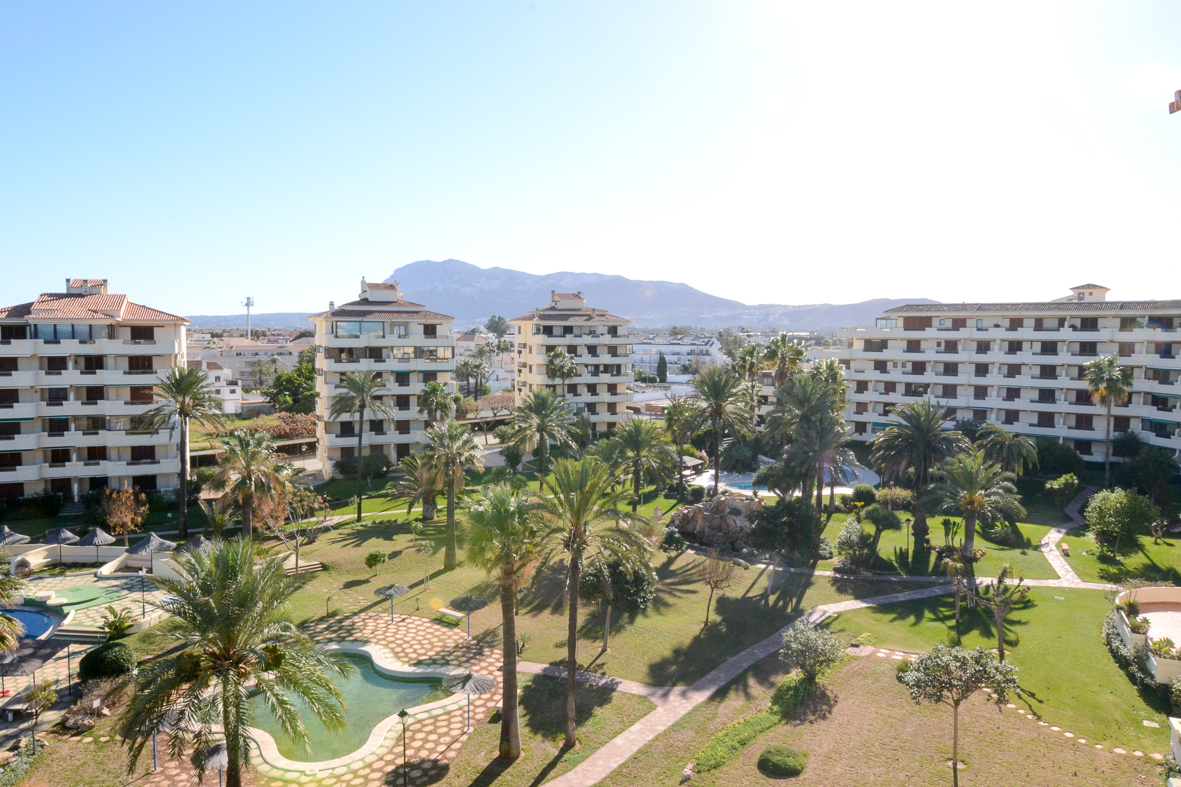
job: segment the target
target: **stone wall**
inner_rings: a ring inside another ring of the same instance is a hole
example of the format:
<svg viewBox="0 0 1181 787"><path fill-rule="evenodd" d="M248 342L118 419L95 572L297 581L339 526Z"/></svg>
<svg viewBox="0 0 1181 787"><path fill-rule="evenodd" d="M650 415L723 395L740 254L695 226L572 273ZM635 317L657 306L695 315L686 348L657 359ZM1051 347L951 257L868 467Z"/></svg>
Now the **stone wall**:
<svg viewBox="0 0 1181 787"><path fill-rule="evenodd" d="M752 512L763 508L762 499L724 493L710 501L678 509L671 514L669 522L688 539L710 546L730 546L738 551L747 547L742 538L752 525L749 517Z"/></svg>

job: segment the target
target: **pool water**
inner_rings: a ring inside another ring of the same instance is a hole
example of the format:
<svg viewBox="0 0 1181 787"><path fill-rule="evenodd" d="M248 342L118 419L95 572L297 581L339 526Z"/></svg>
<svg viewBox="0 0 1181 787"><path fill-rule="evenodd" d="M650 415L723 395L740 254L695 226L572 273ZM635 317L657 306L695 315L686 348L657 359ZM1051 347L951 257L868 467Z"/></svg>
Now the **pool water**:
<svg viewBox="0 0 1181 787"><path fill-rule="evenodd" d="M3 613L20 621L24 626L25 632L22 638L27 639L36 639L51 629L53 624L52 619L46 614L31 610L18 609L3 610Z"/></svg>
<svg viewBox="0 0 1181 787"><path fill-rule="evenodd" d="M269 733L275 740L280 754L288 759L301 762L318 762L348 755L363 746L378 723L401 710L436 701L450 696L442 690L440 679L414 679L389 677L377 671L370 659L362 655L346 654L344 658L354 666L354 671L346 678L333 677L344 698L347 727L339 732L330 732L310 713L300 713L309 737L310 752L302 749L283 733L279 723L266 707L260 695L252 696L251 705L254 716L252 725Z"/></svg>

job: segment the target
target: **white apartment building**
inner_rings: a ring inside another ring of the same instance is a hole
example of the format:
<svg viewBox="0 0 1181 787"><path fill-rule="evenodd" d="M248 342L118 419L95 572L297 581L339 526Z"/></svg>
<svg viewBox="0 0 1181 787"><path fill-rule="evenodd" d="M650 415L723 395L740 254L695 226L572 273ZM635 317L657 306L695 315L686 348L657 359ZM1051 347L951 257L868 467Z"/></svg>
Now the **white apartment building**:
<svg viewBox="0 0 1181 787"><path fill-rule="evenodd" d="M258 361L276 358L285 370L289 371L297 365L299 352L315 345L311 338L304 338L279 344L266 344L241 337L227 337L222 339L216 339L205 345L190 346L188 359L217 363L245 387L256 389L270 384L271 380L260 380L255 367Z"/></svg>
<svg viewBox="0 0 1181 787"><path fill-rule="evenodd" d="M725 363L726 359L721 350L721 344L714 335L688 336L656 335L635 336L634 345L634 365L636 370L651 374L656 374L661 352L665 356L669 374L680 374L683 365L695 363L704 368Z"/></svg>
<svg viewBox="0 0 1181 787"><path fill-rule="evenodd" d="M242 412L242 405L243 397L239 380L233 378L230 373L215 361L199 360L187 360L188 368L204 371L208 375L209 383L221 404L222 412L228 414L237 414Z"/></svg>
<svg viewBox="0 0 1181 787"><path fill-rule="evenodd" d="M844 331L848 346L843 359L849 384L846 416L859 439L867 440L891 425L890 411L900 403L923 397L948 406L952 418L997 423L1009 430L1033 437L1051 437L1072 447L1088 460L1102 461L1104 452L1105 410L1093 404L1082 374L1084 364L1101 355L1118 354L1123 365L1133 368L1134 388L1129 402L1113 409L1113 432L1138 431L1146 442L1176 454L1181 447L1178 410L1181 339L1181 301L1106 301L1107 288L1088 283L1071 289L1073 295L1051 302L930 304L901 306L887 311L874 327Z"/></svg>
<svg viewBox="0 0 1181 787"><path fill-rule="evenodd" d="M107 279L67 279L65 292L43 293L33 302L0 308L0 498L16 498L48 491L61 494L66 503L76 502L81 494L103 488L174 489L179 485L180 462L175 437L167 429L153 432L142 429L142 416L156 404L152 389L159 375L185 362L185 318L130 302L127 295L109 293Z"/></svg>
<svg viewBox="0 0 1181 787"><path fill-rule="evenodd" d="M631 385L634 381L632 362L632 341L628 319L612 315L605 310L589 307L581 293L551 293L551 304L512 320L517 359L516 398L518 404L527 392L545 387L563 394L572 405L578 415L587 417L594 432L600 433L614 429L616 424L628 417L627 404L632 401ZM578 376L567 380L554 380L547 376L547 355L558 349L565 350L578 364Z"/></svg>
<svg viewBox="0 0 1181 787"><path fill-rule="evenodd" d="M403 300L398 283L368 283L362 278L359 299L337 307L331 302L327 311L309 317L315 326L318 456L329 474L338 460L355 458L357 446L357 426L354 415L334 420L328 414L341 377L350 372L376 372L384 382L390 398L394 399L397 417L391 422L367 412L362 428L366 453L385 453L393 463L423 447L427 421L418 408L418 396L428 382L441 382L454 392L454 337L449 328L454 318L427 310L423 305Z"/></svg>

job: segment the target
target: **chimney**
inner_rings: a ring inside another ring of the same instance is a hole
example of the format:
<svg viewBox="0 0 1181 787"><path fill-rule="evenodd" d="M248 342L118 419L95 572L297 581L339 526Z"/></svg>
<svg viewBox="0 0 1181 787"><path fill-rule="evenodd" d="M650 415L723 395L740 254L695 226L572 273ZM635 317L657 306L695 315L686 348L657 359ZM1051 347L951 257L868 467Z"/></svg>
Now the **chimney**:
<svg viewBox="0 0 1181 787"><path fill-rule="evenodd" d="M335 311L335 302L333 301L329 301L328 310L331 311Z"/></svg>

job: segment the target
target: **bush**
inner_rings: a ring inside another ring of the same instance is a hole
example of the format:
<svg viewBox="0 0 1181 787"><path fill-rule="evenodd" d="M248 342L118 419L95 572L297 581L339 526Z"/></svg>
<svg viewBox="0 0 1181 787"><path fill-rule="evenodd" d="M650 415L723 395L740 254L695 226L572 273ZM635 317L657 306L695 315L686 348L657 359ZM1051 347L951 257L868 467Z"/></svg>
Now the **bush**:
<svg viewBox="0 0 1181 787"><path fill-rule="evenodd" d="M876 644L876 639L871 633L862 633L852 640L852 645L863 646L870 646Z"/></svg>
<svg viewBox="0 0 1181 787"><path fill-rule="evenodd" d="M1150 628L1150 621L1145 617L1129 617L1128 624L1129 629L1132 633L1139 634L1147 634Z"/></svg>
<svg viewBox="0 0 1181 787"><path fill-rule="evenodd" d="M805 765L805 757L804 753L785 745L773 744L763 749L758 758L757 765L760 771L768 776L779 777L794 777L803 772Z"/></svg>
<svg viewBox="0 0 1181 787"><path fill-rule="evenodd" d="M786 676L776 688L772 695L770 702L771 708L768 712L774 711L782 718L786 718L805 700L815 692L817 685L815 681L807 680L802 673L797 672Z"/></svg>
<svg viewBox="0 0 1181 787"><path fill-rule="evenodd" d="M1129 597L1120 602L1118 606L1122 611L1124 611L1128 618L1131 618L1140 614L1140 607L1137 599L1133 597Z"/></svg>
<svg viewBox="0 0 1181 787"><path fill-rule="evenodd" d="M843 656L844 649L839 637L835 634L824 629L817 628L802 620L789 627L783 638L783 647L779 654L781 659L791 666L799 667L801 673L806 680L814 681L829 669L838 663Z"/></svg>
<svg viewBox="0 0 1181 787"><path fill-rule="evenodd" d="M688 501L692 504L700 503L704 500L705 494L705 488L698 485L688 487L687 494Z"/></svg>
<svg viewBox="0 0 1181 787"><path fill-rule="evenodd" d="M721 453L722 470L739 473L753 472L758 469L757 457L745 446L737 442L732 442L724 447Z"/></svg>
<svg viewBox="0 0 1181 787"><path fill-rule="evenodd" d="M817 558L820 560L829 560L833 558L834 554L833 546L830 540L826 536L822 536L818 539L817 550Z"/></svg>
<svg viewBox="0 0 1181 787"><path fill-rule="evenodd" d="M775 715L764 712L732 723L713 736L696 759L696 771L706 772L723 766L735 758L759 735L777 725L781 720Z"/></svg>
<svg viewBox="0 0 1181 787"><path fill-rule="evenodd" d="M83 683L102 678L118 678L129 674L137 667L137 660L134 650L125 642L107 642L84 655L78 664L78 680Z"/></svg>
<svg viewBox="0 0 1181 787"><path fill-rule="evenodd" d="M673 554L681 552L687 547L687 543L685 539L675 526L668 526L665 530L660 546L661 551L667 554Z"/></svg>
<svg viewBox="0 0 1181 787"><path fill-rule="evenodd" d="M877 491L877 495L876 502L894 511L903 510L909 510L913 501L914 493L910 490L902 487L890 486Z"/></svg>
<svg viewBox="0 0 1181 787"><path fill-rule="evenodd" d="M896 674L899 680L914 666L914 659L906 658L897 663Z"/></svg>
<svg viewBox="0 0 1181 787"><path fill-rule="evenodd" d="M858 567L864 566L873 555L871 535L863 531L861 524L857 522L848 522L842 529L834 546L835 552L851 565Z"/></svg>
<svg viewBox="0 0 1181 787"><path fill-rule="evenodd" d="M518 446L505 444L501 447L501 455L506 467L510 468L514 473L518 471L524 456L522 449Z"/></svg>
<svg viewBox="0 0 1181 787"><path fill-rule="evenodd" d="M368 569L375 570L378 566L387 562L389 556L383 551L379 550L375 550L368 553L365 558L365 564Z"/></svg>
<svg viewBox="0 0 1181 787"><path fill-rule="evenodd" d="M867 505L871 505L877 502L877 493L873 486L866 484L859 484L854 487L852 497L853 502Z"/></svg>
<svg viewBox="0 0 1181 787"><path fill-rule="evenodd" d="M1073 474L1077 475L1082 472L1084 464L1080 455L1071 448L1059 442L1055 439L1046 437L1038 437L1035 442L1037 453L1037 464L1039 473L1052 477L1058 477L1065 474Z"/></svg>

